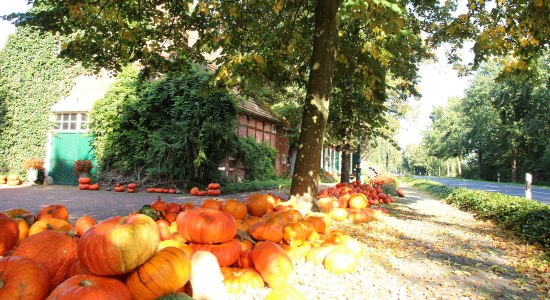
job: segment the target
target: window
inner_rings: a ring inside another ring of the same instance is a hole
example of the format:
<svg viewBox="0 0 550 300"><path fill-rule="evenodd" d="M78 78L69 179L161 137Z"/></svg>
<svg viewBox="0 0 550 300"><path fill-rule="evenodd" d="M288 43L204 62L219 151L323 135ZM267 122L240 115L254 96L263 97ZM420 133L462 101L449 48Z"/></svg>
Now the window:
<svg viewBox="0 0 550 300"><path fill-rule="evenodd" d="M61 113L56 115L55 124L55 129L62 131L84 131L89 129L88 120L88 116L84 113Z"/></svg>
<svg viewBox="0 0 550 300"><path fill-rule="evenodd" d="M273 124L271 127L271 133L277 133L277 125Z"/></svg>

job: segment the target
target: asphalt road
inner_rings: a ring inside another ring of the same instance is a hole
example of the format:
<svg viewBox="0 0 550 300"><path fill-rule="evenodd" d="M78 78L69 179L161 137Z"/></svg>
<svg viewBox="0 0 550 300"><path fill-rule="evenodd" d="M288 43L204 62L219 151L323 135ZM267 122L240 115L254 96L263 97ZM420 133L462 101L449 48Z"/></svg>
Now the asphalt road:
<svg viewBox="0 0 550 300"><path fill-rule="evenodd" d="M452 186L485 191L490 192L497 192L509 195L516 196L525 197L525 190L524 186L521 186L504 183L491 182L475 181L435 177L421 176L428 179L439 182L448 186ZM546 188L537 188L535 185L532 189L532 199L548 205L550 205L550 189Z"/></svg>

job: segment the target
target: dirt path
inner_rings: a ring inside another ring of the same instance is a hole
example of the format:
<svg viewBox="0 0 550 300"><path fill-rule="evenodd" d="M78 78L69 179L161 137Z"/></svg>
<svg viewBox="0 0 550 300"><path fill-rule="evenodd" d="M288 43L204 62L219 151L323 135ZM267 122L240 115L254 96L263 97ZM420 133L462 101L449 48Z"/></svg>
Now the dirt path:
<svg viewBox="0 0 550 300"><path fill-rule="evenodd" d="M357 238L370 246L367 252L367 260L381 267L399 281L394 287L393 295L399 298L420 299L541 299L550 298L548 287L550 276L547 264L538 270L528 270L527 274L522 274L518 271L521 261L525 262L535 250L531 247L518 244L506 236L491 223L477 220L469 213L463 212L416 190L403 186L407 197L401 199L399 204L390 206L390 215L379 221L368 223L359 228L355 225L347 225L348 229L355 233Z"/></svg>

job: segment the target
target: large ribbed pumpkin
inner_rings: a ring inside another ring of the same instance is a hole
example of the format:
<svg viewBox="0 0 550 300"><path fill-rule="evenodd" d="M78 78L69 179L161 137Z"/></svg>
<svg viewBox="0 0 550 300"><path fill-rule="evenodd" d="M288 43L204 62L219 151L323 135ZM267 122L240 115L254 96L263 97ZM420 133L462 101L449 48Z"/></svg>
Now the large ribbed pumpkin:
<svg viewBox="0 0 550 300"><path fill-rule="evenodd" d="M179 214L176 220L179 234L186 240L198 243L225 243L231 241L237 233L237 224L234 218L228 213L216 210L201 208L195 208L183 212Z"/></svg>
<svg viewBox="0 0 550 300"><path fill-rule="evenodd" d="M55 288L46 300L94 300L98 299L107 300L132 300L132 297L128 288L124 283L112 278L90 275L77 275L68 279Z"/></svg>
<svg viewBox="0 0 550 300"><path fill-rule="evenodd" d="M244 203L246 207L249 214L255 216L260 217L264 215L269 209L269 203L268 198L266 194L253 194L251 195L245 199Z"/></svg>
<svg viewBox="0 0 550 300"><path fill-rule="evenodd" d="M175 247L168 247L159 251L150 259L131 273L126 280L126 285L129 287L134 300L149 299L155 299L168 293L173 293L179 290L187 283L190 278L191 272L191 264L190 259L184 251Z"/></svg>
<svg viewBox="0 0 550 300"><path fill-rule="evenodd" d="M222 267L221 270L222 274L224 277L224 285L226 289L229 294L237 294L247 289L258 289L264 287L264 282L261 276L258 272L251 268L236 268Z"/></svg>
<svg viewBox="0 0 550 300"><path fill-rule="evenodd" d="M252 251L251 256L255 268L260 274L269 287L273 288L286 285L290 276L293 272L293 265L289 257L280 246L273 242L268 241L264 241L256 244L256 245Z"/></svg>
<svg viewBox="0 0 550 300"><path fill-rule="evenodd" d="M229 266L233 264L238 260L240 256L242 251L242 247L239 241L234 239L229 242L218 244L189 243L189 245L195 252L200 251L208 251L214 254L216 257L220 266L225 267Z"/></svg>
<svg viewBox="0 0 550 300"><path fill-rule="evenodd" d="M50 230L60 232L68 232L73 229L73 226L65 220L54 218L44 218L35 222L29 229L28 235L30 236L40 232Z"/></svg>
<svg viewBox="0 0 550 300"><path fill-rule="evenodd" d="M21 242L19 246L13 251L12 255L25 257L33 260L43 265L47 270L50 275L50 287L54 288L64 280L70 268L77 259L78 238L64 232L58 232L47 230L30 236Z"/></svg>
<svg viewBox="0 0 550 300"><path fill-rule="evenodd" d="M35 220L33 213L25 209L19 208L12 208L14 209L9 209L3 212L3 213L12 218L20 218L25 220L30 227L34 222Z"/></svg>
<svg viewBox="0 0 550 300"><path fill-rule="evenodd" d="M16 221L2 213L0 213L0 256L3 256L15 246L19 240L19 226Z"/></svg>
<svg viewBox="0 0 550 300"><path fill-rule="evenodd" d="M247 209L245 205L241 202L235 199L227 199L222 203L221 210L228 213L229 213L237 220L243 220L247 215Z"/></svg>
<svg viewBox="0 0 550 300"><path fill-rule="evenodd" d="M27 258L16 256L8 256L0 259L0 299L13 299L36 300L41 300L48 296L50 279L48 272L42 265Z"/></svg>
<svg viewBox="0 0 550 300"><path fill-rule="evenodd" d="M148 216L141 214L135 214L125 217L114 217L97 224L90 229L81 237L78 249L78 257L83 265L94 274L99 275L114 275L123 274L132 271L139 266L147 261L155 254L159 244L160 239L157 224Z"/></svg>

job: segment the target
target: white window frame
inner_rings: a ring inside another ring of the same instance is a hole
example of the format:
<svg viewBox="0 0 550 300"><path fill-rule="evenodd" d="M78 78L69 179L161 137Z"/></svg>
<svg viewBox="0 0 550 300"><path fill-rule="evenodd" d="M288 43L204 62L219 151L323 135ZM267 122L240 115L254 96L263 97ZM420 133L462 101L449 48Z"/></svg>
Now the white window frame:
<svg viewBox="0 0 550 300"><path fill-rule="evenodd" d="M87 112L58 112L53 116L55 125L54 130L57 132L87 132L89 129L89 116ZM83 121L83 115L87 117L86 121ZM65 116L69 116L69 120L64 120ZM67 128L63 128L63 124L68 124ZM70 124L76 124L73 130Z"/></svg>

